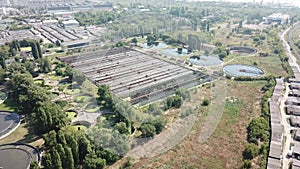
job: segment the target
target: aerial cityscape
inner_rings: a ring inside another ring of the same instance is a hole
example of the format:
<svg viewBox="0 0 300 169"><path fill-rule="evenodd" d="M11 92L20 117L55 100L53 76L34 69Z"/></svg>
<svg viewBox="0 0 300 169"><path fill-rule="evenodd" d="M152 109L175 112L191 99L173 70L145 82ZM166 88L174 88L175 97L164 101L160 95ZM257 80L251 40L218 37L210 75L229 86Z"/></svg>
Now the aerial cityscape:
<svg viewBox="0 0 300 169"><path fill-rule="evenodd" d="M300 2L286 0L118 0L0 0L0 169L146 169L165 169L169 168L182 169L266 169L300 169Z"/></svg>

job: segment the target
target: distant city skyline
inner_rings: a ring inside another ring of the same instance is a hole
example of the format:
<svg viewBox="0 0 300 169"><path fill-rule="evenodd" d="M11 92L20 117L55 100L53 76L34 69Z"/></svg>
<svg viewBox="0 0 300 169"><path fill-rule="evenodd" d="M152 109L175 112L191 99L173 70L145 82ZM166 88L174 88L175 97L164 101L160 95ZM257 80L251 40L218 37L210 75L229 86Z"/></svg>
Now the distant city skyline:
<svg viewBox="0 0 300 169"><path fill-rule="evenodd" d="M299 7L300 7L300 1L298 0L263 0L264 3L268 2L281 3L286 3L293 4ZM225 0L223 1L230 2L252 2L255 0ZM219 0L193 0L196 1L221 1ZM256 0L254 1L258 3L262 1L260 0Z"/></svg>

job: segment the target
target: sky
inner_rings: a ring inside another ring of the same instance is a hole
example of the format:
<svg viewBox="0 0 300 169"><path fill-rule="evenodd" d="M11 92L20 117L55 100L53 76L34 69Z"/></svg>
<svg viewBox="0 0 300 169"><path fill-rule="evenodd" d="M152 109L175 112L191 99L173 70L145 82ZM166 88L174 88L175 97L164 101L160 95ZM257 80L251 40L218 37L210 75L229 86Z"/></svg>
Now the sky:
<svg viewBox="0 0 300 169"><path fill-rule="evenodd" d="M293 3L293 4L298 6L299 8L300 6L300 0L279 0L279 2L280 3L287 3L285 2L289 3ZM230 1L231 2L253 2L253 0L224 0L228 2ZM278 0L262 0L265 2L272 2L274 1L276 4L278 1ZM219 1L217 0L201 0L204 1ZM261 2L261 0L255 0L255 2Z"/></svg>

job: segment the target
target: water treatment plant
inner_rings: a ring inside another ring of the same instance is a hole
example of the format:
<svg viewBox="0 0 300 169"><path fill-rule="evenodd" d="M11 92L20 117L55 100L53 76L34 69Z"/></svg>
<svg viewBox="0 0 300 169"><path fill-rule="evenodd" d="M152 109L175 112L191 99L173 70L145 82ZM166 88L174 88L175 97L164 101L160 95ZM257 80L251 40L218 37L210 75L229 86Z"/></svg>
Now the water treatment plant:
<svg viewBox="0 0 300 169"><path fill-rule="evenodd" d="M106 51L102 51L75 56L60 58L62 61L67 63L76 69L80 71L94 83L98 85L104 84L108 84L114 94L121 98L129 98L130 102L134 104L140 103L142 104L163 98L172 94L179 88L191 88L205 82L209 81L209 76L206 75L198 71L191 70L185 67L177 65L171 62L168 62L157 57L144 52L128 48L114 48Z"/></svg>

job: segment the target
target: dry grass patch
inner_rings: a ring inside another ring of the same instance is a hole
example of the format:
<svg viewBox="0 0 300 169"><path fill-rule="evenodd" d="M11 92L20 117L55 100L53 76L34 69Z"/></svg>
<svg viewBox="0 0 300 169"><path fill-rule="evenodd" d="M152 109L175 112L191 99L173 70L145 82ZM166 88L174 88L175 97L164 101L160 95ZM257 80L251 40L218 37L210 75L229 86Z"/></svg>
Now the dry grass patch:
<svg viewBox="0 0 300 169"><path fill-rule="evenodd" d="M200 144L198 141L199 135L205 119L205 116L200 116L190 134L179 144L167 152L155 157L136 161L132 168L215 168L239 168L242 164L242 152L244 149L247 142L246 139L247 136L246 131L246 127L252 118L260 115L260 101L263 95L260 90L265 83L264 81L244 82L228 81L228 92L227 97L236 98L243 104L234 104L233 106L239 113L228 112L232 109L225 108L225 110L218 126L211 138L206 143ZM207 109L202 107L201 110L204 115ZM198 95L202 95L200 91ZM235 120L231 119L235 118Z"/></svg>

